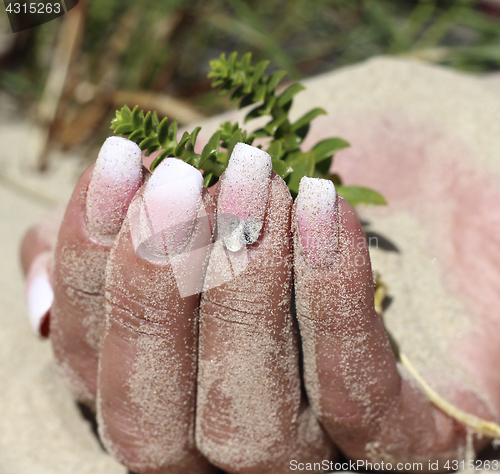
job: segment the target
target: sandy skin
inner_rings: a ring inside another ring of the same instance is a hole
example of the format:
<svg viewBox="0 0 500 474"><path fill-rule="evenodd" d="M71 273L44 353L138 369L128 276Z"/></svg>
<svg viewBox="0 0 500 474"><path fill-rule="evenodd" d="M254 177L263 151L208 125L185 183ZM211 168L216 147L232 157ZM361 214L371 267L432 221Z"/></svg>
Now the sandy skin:
<svg viewBox="0 0 500 474"><path fill-rule="evenodd" d="M291 216L291 201L284 183L274 174L268 191L260 196L267 208L259 246L249 251L250 263L240 276L205 293L201 307L201 343L199 356L197 446L215 465L233 473L287 472L290 457L336 459L320 426L314 427L318 417L332 438L351 459L407 461L429 459L441 463L456 457L465 444L465 430L432 406L412 381L401 378L381 322L373 309L372 275L367 246L352 246L363 234L355 213L333 190L321 190L321 180L303 181L294 213L294 258L297 312L303 339L306 387L312 410L301 401L297 338L290 315L291 241L292 233ZM131 242L130 215L113 245L99 245L92 252L104 255L103 271L93 263L88 278L106 273L106 304L102 303L105 324L104 337L94 349L99 355L99 375L86 369L90 359L85 351L77 351L75 364L60 356L59 364L89 377L96 386L99 429L104 443L121 462L139 472L189 472L193 462L201 469L202 460L194 445L196 374L196 323L199 295L181 298L167 267L138 258ZM77 220L83 213L85 194L77 190L61 227L58 248L65 249L73 231L86 226ZM456 381L456 404L485 418L491 415L477 397ZM52 340L56 354L71 341L74 326L67 334L56 325L59 337ZM72 246L87 256L90 237L82 242L73 239ZM226 206L223 196L231 181L224 178L216 200ZM271 439L280 447L265 453ZM167 407L185 405L185 414ZM85 189L89 172L81 179L80 188ZM269 277L277 283L275 290L265 281ZM238 197L244 212L246 195ZM67 249L55 258L67 260ZM253 393L259 393L262 401L253 400ZM64 301L56 295L55 308ZM263 308L251 317L254 306ZM157 288L166 300L157 299ZM259 405L270 412L259 414ZM213 249L212 261L220 261ZM74 378L65 376L74 388ZM149 290L148 281L158 282ZM75 271L61 270L71 277ZM63 285L58 291L68 296ZM99 296L91 302L99 305ZM112 246L111 259L106 261Z"/></svg>
<svg viewBox="0 0 500 474"><path fill-rule="evenodd" d="M441 209L434 204L444 201L450 202L447 198L463 174L455 173L454 169L463 167L463 163L456 160L456 156L451 156L449 162L441 168L441 173L433 174L436 178L444 175L450 177L450 186L434 196L438 198L435 202L422 199L422 195L428 196L432 189L425 186L426 182L433 182L433 180L415 180L421 171L422 175L427 178L429 168L421 167L422 151L427 145L431 151L434 146L427 141L419 145L408 141L408 136L422 136L421 130L408 133L408 125L398 128L399 118L388 127L386 121L379 129L380 117L374 117L373 122L363 125L359 116L351 122L344 117L344 128L338 127L339 135L347 137L354 145L352 150L357 150L364 159L371 157L376 158L378 163L385 157L390 157L389 167L383 169L392 169L390 165L393 161L398 161L397 179L367 166L361 167L352 160L355 156L338 157L338 165L344 177L349 180L349 165L356 169L355 182L369 185L382 191L390 200L391 208L387 211L380 211L378 216L382 227L384 223L390 223L391 215L400 223L399 228L385 235L393 236L402 251L407 252L402 239L404 226L411 230L413 214L409 218L399 217L409 210L418 212L420 229L425 229L422 235L428 248L441 248L443 252L436 255L446 255L446 248L456 248L464 250L458 255L466 256L471 254L463 243L476 238L474 258L457 259L452 269L445 271L445 276L448 292L456 295L462 293L459 299L468 307L484 307L484 316L474 317L474 324L478 324L475 333L467 333L467 321L461 316L458 325L466 329L456 330L456 325L449 329L445 326L440 327L440 338L435 335L438 321L435 317L427 322L440 349L445 344L447 357L443 357L443 353L439 352L439 359L447 369L453 368L451 379L456 381L449 393L452 400L472 411L476 410L485 417L495 417L498 405L498 378L487 362L497 360L496 348L498 345L492 336L492 331L486 331L495 323L487 315L495 315L495 292L485 292L495 281L499 281L494 267L486 266L487 272L484 271L485 262L495 262L490 243L495 241L495 232L489 233L488 229L494 228L495 222L488 218L496 208L497 194L487 183L496 182L489 172L475 174L472 183L479 183L474 189L465 187L456 196L456 201L461 202L460 211L450 226L436 224L445 221L434 211ZM450 387L449 379L442 379L442 366L434 373L429 368L429 363L421 352L416 347L414 351L417 361L428 378L437 387L444 385ZM375 132L373 139L385 130L385 135L380 140L380 147L372 145L378 141L372 139L370 148L360 148L360 141L356 144L355 137L359 135L359 130L369 130L372 125ZM395 311L399 309L397 299L388 312L388 324L400 337L404 329L398 328ZM461 291L452 285L454 269L457 275L464 271L462 281L467 283ZM471 236L466 239L450 239L454 234L449 229L455 227L462 234L464 228L470 230ZM387 455L375 442L370 445L373 457ZM463 428L456 426L456 434L460 439L460 446L464 445L465 437ZM433 311L424 311L414 319L422 321L425 330L425 315L433 316ZM406 308L399 312L400 319L408 324L406 315L410 311ZM451 336L462 331L462 339L454 344ZM410 188L404 184L409 181L420 183L421 187ZM408 353L407 338L399 337ZM392 193L395 182L400 183L399 191ZM390 273L388 277L394 288L398 288L397 283L392 281ZM384 150L386 152L373 155L372 150ZM359 178L359 169L365 169L366 173ZM454 150L452 137L449 143L450 150ZM473 232L478 228L485 228L485 232ZM418 340L418 332L413 332L412 336ZM376 264L380 263L381 258L376 255ZM431 304L439 303L438 299L432 299ZM387 143L396 144L394 148L388 147ZM446 246L438 247L440 242L445 242ZM412 156L407 150L416 150ZM353 124L349 134L348 124ZM472 394L464 398L464 392ZM442 258L445 267L447 259ZM478 263L480 268L473 269ZM476 225L464 225L475 222ZM452 247L448 242L455 242ZM464 195L463 202L459 197ZM391 151L397 152L391 156ZM350 158L352 164L347 164ZM463 310L457 313L463 315ZM488 225L482 226L485 221Z"/></svg>

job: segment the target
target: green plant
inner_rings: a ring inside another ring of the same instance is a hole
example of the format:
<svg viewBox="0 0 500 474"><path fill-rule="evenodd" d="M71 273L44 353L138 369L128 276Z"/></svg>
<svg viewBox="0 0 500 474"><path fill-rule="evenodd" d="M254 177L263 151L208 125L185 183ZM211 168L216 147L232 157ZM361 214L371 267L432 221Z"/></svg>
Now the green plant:
<svg viewBox="0 0 500 474"><path fill-rule="evenodd" d="M251 53L246 53L239 61L235 51L228 58L224 54L210 62L211 70L208 76L213 80L212 87L219 88L222 94L231 93L231 100L239 103L239 107L254 106L246 115L245 122L267 115L270 121L263 127L249 133L236 123L224 122L211 137L200 155L194 151L196 140L201 127L196 127L191 133L185 132L179 141L177 135L177 120L169 122L167 117L160 122L157 113L139 111L137 106L132 111L126 106L117 112L110 126L117 135L122 135L137 143L148 155L154 151L163 150L156 158L151 167L151 171L167 156L177 157L204 171L204 179L206 187L215 184L225 169L234 146L238 141L250 144L257 138L265 139L265 145L261 145L272 157L273 170L285 180L293 196L297 196L300 179L305 176L331 179L335 184L338 193L343 196L353 205L365 204L372 205L386 204L385 199L375 191L361 186L344 186L339 175L329 173L332 158L336 152L350 145L341 138L331 138L320 141L311 150L303 151L301 146L309 131L312 120L326 112L320 108L314 108L292 123L289 116L294 96L305 88L300 84L294 83L278 94L276 88L287 73L280 70L269 75L264 74L269 62L264 60L253 66L251 62Z"/></svg>

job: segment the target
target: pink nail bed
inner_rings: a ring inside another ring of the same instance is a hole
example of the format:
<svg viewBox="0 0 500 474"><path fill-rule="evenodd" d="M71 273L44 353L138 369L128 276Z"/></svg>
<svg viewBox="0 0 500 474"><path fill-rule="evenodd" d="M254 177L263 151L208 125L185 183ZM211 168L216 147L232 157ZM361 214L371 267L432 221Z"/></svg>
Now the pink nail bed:
<svg viewBox="0 0 500 474"><path fill-rule="evenodd" d="M303 177L300 182L298 196L296 202L297 224L300 241L307 259L313 266L333 263L333 253L337 245L336 204L337 200L335 188L333 182L323 179Z"/></svg>
<svg viewBox="0 0 500 474"><path fill-rule="evenodd" d="M237 143L234 148L222 181L218 204L218 235L224 242L228 250L235 252L241 249L244 245L253 243L258 239L264 220L267 205L272 168L271 156L261 149L242 143Z"/></svg>
<svg viewBox="0 0 500 474"><path fill-rule="evenodd" d="M145 186L143 194L139 199L134 200L129 213L133 244L137 254L143 258L155 260L170 257L183 251L190 240L194 225L199 213L204 210L202 200L203 178L200 172L192 166L178 159L172 158L167 158L157 167Z"/></svg>
<svg viewBox="0 0 500 474"><path fill-rule="evenodd" d="M88 191L86 208L87 222L91 232L97 235L116 235L120 229L132 199L142 183L142 153L139 147L132 141L119 137L109 137L102 146L94 168Z"/></svg>

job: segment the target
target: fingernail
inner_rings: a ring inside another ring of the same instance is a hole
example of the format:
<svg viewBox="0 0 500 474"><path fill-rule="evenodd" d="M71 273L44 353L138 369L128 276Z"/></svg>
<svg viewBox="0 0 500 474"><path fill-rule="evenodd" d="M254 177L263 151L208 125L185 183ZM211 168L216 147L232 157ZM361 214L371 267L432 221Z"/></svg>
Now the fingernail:
<svg viewBox="0 0 500 474"><path fill-rule="evenodd" d="M140 148L132 141L119 137L109 137L103 144L97 159L88 191L86 206L87 224L94 235L113 236L119 232L131 201L135 194L142 184L142 156Z"/></svg>
<svg viewBox="0 0 500 474"><path fill-rule="evenodd" d="M157 167L145 186L143 196L132 204L130 215L130 224L133 244L137 254L141 257L146 259L165 258L182 252L190 242L192 235L195 221L203 205L201 195L203 187L203 177L197 169L181 160L173 158L167 158Z"/></svg>
<svg viewBox="0 0 500 474"><path fill-rule="evenodd" d="M264 151L243 143L237 143L232 152L221 186L218 202L218 235L223 241L227 249L233 252L240 250L244 245L256 242L259 237L264 221L269 192L272 167L271 156Z"/></svg>
<svg viewBox="0 0 500 474"><path fill-rule="evenodd" d="M28 274L25 295L29 318L33 331L38 335L48 337L48 320L49 312L53 302L54 296L47 269L50 261L50 252L44 252L36 257L31 266Z"/></svg>
<svg viewBox="0 0 500 474"><path fill-rule="evenodd" d="M336 193L333 182L323 179L303 177L300 182L298 195L296 200L297 226L299 239L309 264L316 266L332 264L334 260L334 252L337 246Z"/></svg>

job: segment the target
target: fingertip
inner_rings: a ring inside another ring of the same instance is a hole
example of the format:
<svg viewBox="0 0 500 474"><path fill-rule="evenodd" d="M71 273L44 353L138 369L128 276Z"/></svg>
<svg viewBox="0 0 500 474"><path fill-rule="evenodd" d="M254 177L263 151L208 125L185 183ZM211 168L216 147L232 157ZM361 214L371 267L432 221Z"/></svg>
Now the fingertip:
<svg viewBox="0 0 500 474"><path fill-rule="evenodd" d="M308 263L313 266L327 265L333 263L334 255L338 243L337 234L338 222L337 195L333 182L323 179L303 177L299 185L299 191L296 202L296 210L297 230L301 245Z"/></svg>
<svg viewBox="0 0 500 474"><path fill-rule="evenodd" d="M272 163L270 155L258 148L242 143L237 143L234 148L222 179L217 203L218 209L218 231L227 249L232 253L244 249L247 244L253 244L259 238L264 221L270 192L272 169Z"/></svg>
<svg viewBox="0 0 500 474"><path fill-rule="evenodd" d="M54 299L54 294L50 278L50 272L51 252L43 252L36 257L31 266L27 278L25 298L28 311L29 318L33 332L42 337L48 337L49 331L49 312L52 306Z"/></svg>
<svg viewBox="0 0 500 474"><path fill-rule="evenodd" d="M121 137L109 137L103 145L99 153L88 189L86 207L86 217L87 223L92 232L97 235L107 235L116 236L123 222L129 205L133 197L142 184L143 175L142 156L140 148L133 142Z"/></svg>

